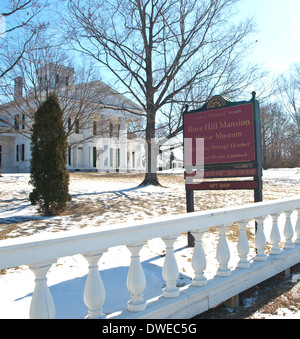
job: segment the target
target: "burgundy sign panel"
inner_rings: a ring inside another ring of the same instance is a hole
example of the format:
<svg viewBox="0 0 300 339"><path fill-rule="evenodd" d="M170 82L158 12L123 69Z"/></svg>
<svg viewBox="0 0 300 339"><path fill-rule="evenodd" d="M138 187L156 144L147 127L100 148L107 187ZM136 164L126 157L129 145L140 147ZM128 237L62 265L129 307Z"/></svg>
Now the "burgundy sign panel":
<svg viewBox="0 0 300 339"><path fill-rule="evenodd" d="M255 168L248 168L250 169L244 168L246 169L240 169L220 170L215 170L205 171L204 174L204 178L218 178L237 177L247 177L256 176L257 174L257 169ZM192 173L189 173L185 172L185 177L192 177L196 176L196 172Z"/></svg>
<svg viewBox="0 0 300 339"><path fill-rule="evenodd" d="M184 118L184 137L193 139L194 142L192 152L192 158L193 164L196 164L196 153L195 140L200 138L204 139L204 164L206 165L236 163L245 163L255 161L255 138L253 112L253 105L251 103L238 106L227 107L190 114L186 114Z"/></svg>
<svg viewBox="0 0 300 339"><path fill-rule="evenodd" d="M256 181L223 181L219 182L204 182L197 184L186 184L186 189L189 190L233 190L250 189L254 189L258 188L258 182Z"/></svg>

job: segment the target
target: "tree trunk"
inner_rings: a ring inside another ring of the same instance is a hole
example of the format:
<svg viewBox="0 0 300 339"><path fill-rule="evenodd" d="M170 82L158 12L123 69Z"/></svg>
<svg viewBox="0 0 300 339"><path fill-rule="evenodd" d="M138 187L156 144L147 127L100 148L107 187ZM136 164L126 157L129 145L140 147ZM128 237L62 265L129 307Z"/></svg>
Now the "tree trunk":
<svg viewBox="0 0 300 339"><path fill-rule="evenodd" d="M155 173L147 173L146 172L145 177L143 181L139 186L146 186L148 185L161 186L161 185L158 180L156 171Z"/></svg>
<svg viewBox="0 0 300 339"><path fill-rule="evenodd" d="M157 163L158 149L154 150L157 146L155 140L155 117L156 113L154 109L147 114L146 138L147 147L146 154L146 170L145 177L143 181L139 186L146 186L148 185L161 186L158 180L157 175Z"/></svg>

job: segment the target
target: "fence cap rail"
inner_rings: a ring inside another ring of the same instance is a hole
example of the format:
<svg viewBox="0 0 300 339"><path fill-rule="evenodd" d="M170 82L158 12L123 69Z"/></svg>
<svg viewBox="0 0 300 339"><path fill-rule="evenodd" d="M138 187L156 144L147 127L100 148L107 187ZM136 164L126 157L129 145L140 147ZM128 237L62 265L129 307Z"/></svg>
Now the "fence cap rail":
<svg viewBox="0 0 300 339"><path fill-rule="evenodd" d="M99 227L99 231L96 227L89 227L79 230L63 231L55 233L43 233L30 236L13 239L9 239L0 241L0 269L22 265L26 265L72 255L94 251L116 246L129 244L137 242L146 241L150 239L178 234L183 232L196 230L207 231L209 227L216 226L216 227L244 220L250 220L257 217L291 210L300 209L300 196L292 198L247 204L240 206L228 207L185 214L164 217L160 217L140 222L130 222Z"/></svg>

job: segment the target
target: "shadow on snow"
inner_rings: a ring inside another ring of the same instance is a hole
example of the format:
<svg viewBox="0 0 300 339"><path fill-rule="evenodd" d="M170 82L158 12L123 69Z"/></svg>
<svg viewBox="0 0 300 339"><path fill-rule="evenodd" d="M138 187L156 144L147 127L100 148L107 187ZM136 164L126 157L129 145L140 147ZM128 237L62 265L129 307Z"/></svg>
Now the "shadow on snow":
<svg viewBox="0 0 300 339"><path fill-rule="evenodd" d="M49 287L53 298L56 309L56 318L60 319L73 318L83 318L89 313L83 299L83 293L87 277L87 273L86 275L58 283ZM130 294L127 288L126 283L129 266L119 266L99 271L105 288L106 298L103 308L103 313L108 314L126 309L127 303L130 299ZM164 255L151 258L142 262L143 267L146 279L146 287L144 293L145 301L161 295L164 287L165 283L162 277L162 267L153 263L156 260L161 259ZM177 286L181 287L191 283L191 277L180 273L177 282ZM25 298L32 297L33 292L26 295L15 300L17 302ZM174 250L174 252L182 251L185 247Z"/></svg>

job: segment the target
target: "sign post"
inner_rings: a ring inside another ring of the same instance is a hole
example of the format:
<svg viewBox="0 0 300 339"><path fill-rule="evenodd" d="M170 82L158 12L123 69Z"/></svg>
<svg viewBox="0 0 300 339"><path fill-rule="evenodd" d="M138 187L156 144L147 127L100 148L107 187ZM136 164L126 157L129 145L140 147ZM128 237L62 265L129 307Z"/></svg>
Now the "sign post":
<svg viewBox="0 0 300 339"><path fill-rule="evenodd" d="M186 201L188 213L194 211L194 190L241 190L245 189L254 190L254 201L258 202L262 201L262 170L261 137L259 102L255 99L256 93L252 91L252 97L251 101L233 102L227 100L221 96L214 96L200 109L189 111L187 104L183 117L185 173L186 184ZM188 245L193 246L194 241L189 233L188 240ZM249 177L254 179L233 180L228 178L247 178ZM215 181L205 181L205 179L216 179ZM203 139L203 144L198 142ZM230 180L224 180L225 177ZM203 157L199 156L200 152ZM224 179L221 181L217 179Z"/></svg>

